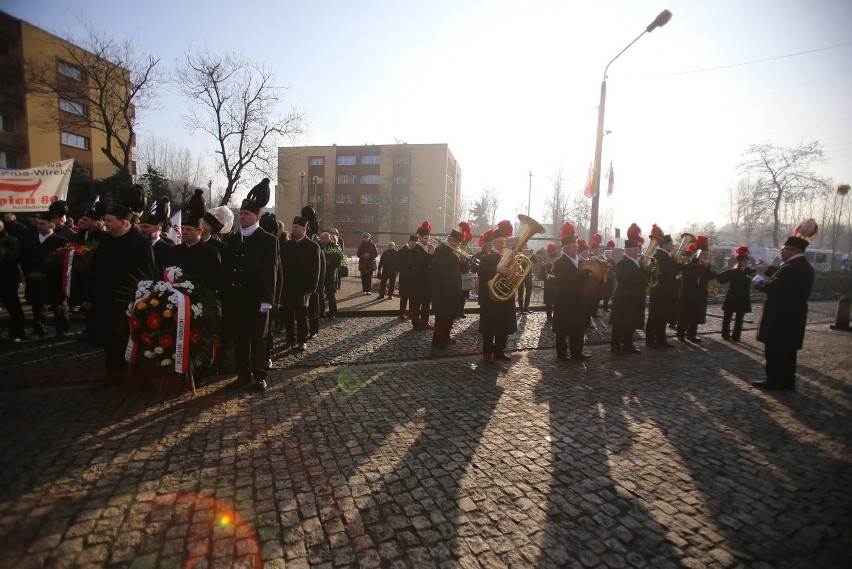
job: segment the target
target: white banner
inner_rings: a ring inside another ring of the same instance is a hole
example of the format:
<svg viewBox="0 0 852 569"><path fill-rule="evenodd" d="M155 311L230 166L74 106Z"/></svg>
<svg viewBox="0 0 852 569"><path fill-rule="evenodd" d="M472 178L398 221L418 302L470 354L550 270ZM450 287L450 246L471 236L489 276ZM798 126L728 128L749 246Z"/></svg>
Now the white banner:
<svg viewBox="0 0 852 569"><path fill-rule="evenodd" d="M179 210L173 214L170 219L170 224L168 233L168 237L174 241L175 245L178 245L182 243L181 225L182 223L182 212Z"/></svg>
<svg viewBox="0 0 852 569"><path fill-rule="evenodd" d="M49 205L53 202L66 199L74 160L68 159L34 168L21 170L0 169L0 211L23 212L30 212L47 211Z"/></svg>

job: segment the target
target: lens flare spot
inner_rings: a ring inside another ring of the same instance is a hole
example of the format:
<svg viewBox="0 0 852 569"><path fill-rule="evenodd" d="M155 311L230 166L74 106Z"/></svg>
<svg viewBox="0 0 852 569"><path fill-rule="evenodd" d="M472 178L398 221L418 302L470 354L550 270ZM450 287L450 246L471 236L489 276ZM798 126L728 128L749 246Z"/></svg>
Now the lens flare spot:
<svg viewBox="0 0 852 569"><path fill-rule="evenodd" d="M340 371L337 378L337 383L342 392L348 394L352 394L360 390L362 383L360 376L354 371L345 369Z"/></svg>
<svg viewBox="0 0 852 569"><path fill-rule="evenodd" d="M219 522L220 526L225 527L229 525L231 525L232 521L229 515L222 515L220 518Z"/></svg>

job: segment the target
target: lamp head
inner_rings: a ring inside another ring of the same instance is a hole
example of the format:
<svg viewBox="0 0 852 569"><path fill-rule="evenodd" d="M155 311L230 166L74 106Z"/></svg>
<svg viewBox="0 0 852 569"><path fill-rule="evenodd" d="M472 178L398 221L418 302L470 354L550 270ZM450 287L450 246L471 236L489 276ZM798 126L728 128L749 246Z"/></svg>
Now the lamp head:
<svg viewBox="0 0 852 569"><path fill-rule="evenodd" d="M304 179L305 175L306 175L304 171L300 172L300 178L303 179Z"/></svg>
<svg viewBox="0 0 852 569"><path fill-rule="evenodd" d="M668 10L663 10L650 25L646 28L646 32L651 33L655 28L661 27L665 25L670 21L672 17L672 13Z"/></svg>
<svg viewBox="0 0 852 569"><path fill-rule="evenodd" d="M312 179L312 183L315 184L319 183L319 177L315 175Z"/></svg>

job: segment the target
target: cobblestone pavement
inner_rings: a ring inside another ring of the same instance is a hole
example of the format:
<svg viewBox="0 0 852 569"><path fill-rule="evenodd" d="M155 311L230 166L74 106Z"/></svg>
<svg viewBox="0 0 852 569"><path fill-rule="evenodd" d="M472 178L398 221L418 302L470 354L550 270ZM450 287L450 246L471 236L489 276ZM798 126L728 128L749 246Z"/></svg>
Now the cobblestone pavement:
<svg viewBox="0 0 852 569"><path fill-rule="evenodd" d="M762 346L754 341L755 313L740 345L719 341L718 307L712 307L702 342L628 357L609 354L605 320L589 333L591 360L583 364L556 360L551 332L542 312L523 316L511 343L513 365L484 364L477 355L477 315L470 315L453 328L460 345L434 353L429 335L390 315L330 320L303 355L276 349L276 367L267 393L225 390L225 375L192 397L178 390L131 384L100 390L100 355L74 337L29 342L0 352L0 410L4 436L0 443L0 567L654 567L852 567L851 333L830 330L835 302L812 303L806 345L799 358L799 386L796 392L772 394L752 389L748 382L762 378Z"/></svg>

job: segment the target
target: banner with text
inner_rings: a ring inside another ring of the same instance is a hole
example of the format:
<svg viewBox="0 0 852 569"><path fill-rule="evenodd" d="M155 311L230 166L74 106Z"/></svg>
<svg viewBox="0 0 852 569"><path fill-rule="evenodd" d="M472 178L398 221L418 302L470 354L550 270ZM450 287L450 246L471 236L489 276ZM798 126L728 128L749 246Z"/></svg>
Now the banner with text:
<svg viewBox="0 0 852 569"><path fill-rule="evenodd" d="M33 212L46 211L51 203L60 200L66 200L74 159L68 159L34 168L19 170L0 169L0 211L17 212Z"/></svg>

